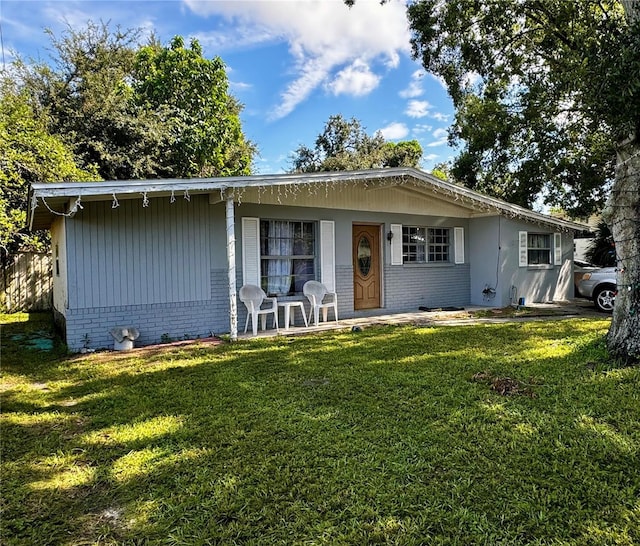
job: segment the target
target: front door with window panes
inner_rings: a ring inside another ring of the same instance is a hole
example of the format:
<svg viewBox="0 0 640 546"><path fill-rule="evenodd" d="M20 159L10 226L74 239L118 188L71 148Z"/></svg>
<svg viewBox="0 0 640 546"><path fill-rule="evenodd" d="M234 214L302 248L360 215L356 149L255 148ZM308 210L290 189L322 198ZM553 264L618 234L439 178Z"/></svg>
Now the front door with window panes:
<svg viewBox="0 0 640 546"><path fill-rule="evenodd" d="M380 225L360 225L354 224L352 237L354 282L354 310L379 308L381 304L380 244Z"/></svg>

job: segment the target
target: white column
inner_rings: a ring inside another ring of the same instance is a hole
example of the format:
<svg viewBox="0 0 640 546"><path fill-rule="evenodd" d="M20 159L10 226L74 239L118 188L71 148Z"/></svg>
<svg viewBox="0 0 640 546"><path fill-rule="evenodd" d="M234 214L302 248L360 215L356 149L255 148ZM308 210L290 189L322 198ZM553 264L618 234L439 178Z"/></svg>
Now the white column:
<svg viewBox="0 0 640 546"><path fill-rule="evenodd" d="M227 248L228 272L229 293L230 325L230 336L232 341L236 341L238 333L237 324L237 310L236 287L236 269L235 246L235 237L234 200L232 196L226 199L226 226Z"/></svg>

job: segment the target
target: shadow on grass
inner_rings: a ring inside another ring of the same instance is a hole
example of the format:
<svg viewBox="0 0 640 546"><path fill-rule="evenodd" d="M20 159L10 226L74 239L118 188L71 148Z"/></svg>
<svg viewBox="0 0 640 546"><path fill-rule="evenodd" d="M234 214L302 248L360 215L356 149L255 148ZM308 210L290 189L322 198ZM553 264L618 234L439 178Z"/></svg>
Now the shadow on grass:
<svg viewBox="0 0 640 546"><path fill-rule="evenodd" d="M170 544L312 542L338 544L503 543L524 545L533 541L605 544L640 539L638 525L632 521L640 480L636 369L618 370L603 353L602 328L589 321L562 321L550 327L541 324L435 328L383 327L356 333L330 333L302 338L261 340L216 347L193 347L124 355L100 354L71 358L42 366L38 377L48 390L19 384L5 393L4 489L8 492L4 536L17 543L69 544L83 540L113 542L144 540ZM482 369L527 381L534 377L537 397L503 397L471 379ZM595 528L609 539L593 540Z"/></svg>
<svg viewBox="0 0 640 546"><path fill-rule="evenodd" d="M67 356L66 346L57 334L54 328L51 313L43 312L31 313L0 314L2 365L3 373L12 373L27 374L35 369L39 374L42 366L46 367L60 358Z"/></svg>

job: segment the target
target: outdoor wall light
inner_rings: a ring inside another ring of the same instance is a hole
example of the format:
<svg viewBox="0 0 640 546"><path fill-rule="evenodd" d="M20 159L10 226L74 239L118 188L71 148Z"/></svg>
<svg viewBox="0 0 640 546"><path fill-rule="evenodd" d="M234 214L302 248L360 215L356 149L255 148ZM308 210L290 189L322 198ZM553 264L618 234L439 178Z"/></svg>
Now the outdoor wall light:
<svg viewBox="0 0 640 546"><path fill-rule="evenodd" d="M391 242L394 236L393 232L391 231L390 230L387 234L387 239L390 243Z"/></svg>

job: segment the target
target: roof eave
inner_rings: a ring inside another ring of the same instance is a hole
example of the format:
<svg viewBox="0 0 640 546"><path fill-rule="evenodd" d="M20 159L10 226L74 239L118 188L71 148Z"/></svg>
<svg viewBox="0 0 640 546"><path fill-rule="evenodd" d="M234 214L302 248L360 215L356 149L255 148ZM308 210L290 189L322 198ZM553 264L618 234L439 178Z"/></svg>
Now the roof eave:
<svg viewBox="0 0 640 546"><path fill-rule="evenodd" d="M33 184L29 193L31 203L33 198L68 197L103 197L108 198L113 195L152 194L161 194L172 192L198 192L205 193L219 191L224 194L225 190L265 186L346 182L400 178L410 178L420 181L455 198L469 199L471 205L481 210L488 208L507 217L520 217L551 226L558 226L564 230L578 232L590 231L589 226L575 222L555 218L475 191L440 179L432 175L411 167L400 167L368 170L326 172L295 174L280 174L209 178L113 181L84 183L70 182L57 184L37 183ZM33 214L30 206L28 216L30 220L29 226L33 226Z"/></svg>

